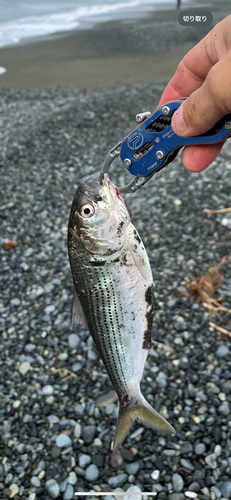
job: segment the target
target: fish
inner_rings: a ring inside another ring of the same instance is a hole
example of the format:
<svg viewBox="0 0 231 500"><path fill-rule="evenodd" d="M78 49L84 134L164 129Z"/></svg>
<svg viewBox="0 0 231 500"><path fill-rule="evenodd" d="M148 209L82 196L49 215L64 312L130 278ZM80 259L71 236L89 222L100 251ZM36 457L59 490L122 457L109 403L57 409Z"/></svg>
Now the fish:
<svg viewBox="0 0 231 500"><path fill-rule="evenodd" d="M99 172L81 178L74 196L69 218L68 233L68 251L75 292L74 294L72 322L73 326L80 324L88 328L114 388L117 394L120 405L118 423L114 439L113 452L119 449L130 431L134 421L138 419L148 426L162 432L175 432L172 426L146 400L139 389L147 356L152 344L151 332L154 312L154 291L151 267L145 248L137 231L132 223L124 201L117 187L113 184L108 175L104 174L103 181L99 182Z"/></svg>

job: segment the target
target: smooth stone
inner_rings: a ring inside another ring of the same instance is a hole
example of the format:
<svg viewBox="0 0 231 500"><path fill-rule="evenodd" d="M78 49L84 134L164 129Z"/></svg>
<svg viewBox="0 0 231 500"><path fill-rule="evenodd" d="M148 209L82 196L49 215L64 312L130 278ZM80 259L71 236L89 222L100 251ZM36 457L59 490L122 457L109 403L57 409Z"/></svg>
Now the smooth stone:
<svg viewBox="0 0 231 500"><path fill-rule="evenodd" d="M214 449L214 452L217 457L219 457L221 455L222 451L222 447L218 444L217 444Z"/></svg>
<svg viewBox="0 0 231 500"><path fill-rule="evenodd" d="M93 482L97 480L99 476L99 471L98 467L94 464L92 464L88 466L85 472L85 479L90 482Z"/></svg>
<svg viewBox="0 0 231 500"><path fill-rule="evenodd" d="M13 483L9 486L10 492L9 498L14 498L19 492L19 488L17 484Z"/></svg>
<svg viewBox="0 0 231 500"><path fill-rule="evenodd" d="M76 484L78 479L76 473L73 471L72 470L69 474L68 479L67 477L67 482L72 485L75 485Z"/></svg>
<svg viewBox="0 0 231 500"><path fill-rule="evenodd" d="M68 447L66 446L71 446L72 443L70 437L65 434L61 434L56 437L56 446L59 448Z"/></svg>
<svg viewBox="0 0 231 500"><path fill-rule="evenodd" d="M45 489L49 496L53 499L59 498L58 497L60 493L60 489L59 485L56 481L55 479L50 479L46 481L45 485Z"/></svg>
<svg viewBox="0 0 231 500"><path fill-rule="evenodd" d="M90 456L86 454L83 454L79 456L79 466L84 469L85 467L91 463L91 458Z"/></svg>
<svg viewBox="0 0 231 500"><path fill-rule="evenodd" d="M123 494L123 500L140 500L141 498L140 492L141 494L142 492L142 490L137 486L133 485L129 487L126 492L124 496ZM115 493L115 497L116 499L116 495Z"/></svg>
<svg viewBox="0 0 231 500"><path fill-rule="evenodd" d="M35 492L30 492L29 495L28 500L36 500L36 496L37 496Z"/></svg>
<svg viewBox="0 0 231 500"><path fill-rule="evenodd" d="M5 480L5 484L7 485L11 483L13 479L13 474L10 472L6 475Z"/></svg>
<svg viewBox="0 0 231 500"><path fill-rule="evenodd" d="M49 385L47 385L43 387L42 390L43 395L49 396L53 394L54 390L53 386Z"/></svg>
<svg viewBox="0 0 231 500"><path fill-rule="evenodd" d="M168 496L168 500L185 500L185 498L184 494L180 493L170 493Z"/></svg>
<svg viewBox="0 0 231 500"><path fill-rule="evenodd" d="M17 298L12 299L10 300L10 304L17 306L20 305L21 301Z"/></svg>
<svg viewBox="0 0 231 500"><path fill-rule="evenodd" d="M204 443L197 443L194 448L194 450L197 456L198 455L203 455L201 454L205 453L206 449L206 447Z"/></svg>
<svg viewBox="0 0 231 500"><path fill-rule="evenodd" d="M160 471L156 469L156 470L153 471L150 476L153 480L158 480L160 475Z"/></svg>
<svg viewBox="0 0 231 500"><path fill-rule="evenodd" d="M73 498L74 494L74 489L72 485L70 484L68 484L65 491L63 495L63 500L71 500Z"/></svg>
<svg viewBox="0 0 231 500"><path fill-rule="evenodd" d="M49 305L45 307L44 311L49 313L55 311L55 306L53 305Z"/></svg>
<svg viewBox="0 0 231 500"><path fill-rule="evenodd" d="M205 457L205 461L208 466L212 469L216 469L217 467L216 455L213 453L211 454L210 454Z"/></svg>
<svg viewBox="0 0 231 500"><path fill-rule="evenodd" d="M138 471L140 469L140 465L139 462L134 462L132 463L127 465L126 468L126 472L129 474L135 475Z"/></svg>
<svg viewBox="0 0 231 500"><path fill-rule="evenodd" d="M70 349L76 349L78 347L80 340L79 336L78 335L73 333L68 336L68 342Z"/></svg>
<svg viewBox="0 0 231 500"><path fill-rule="evenodd" d="M34 476L32 476L30 481L32 486L39 488L41 486L41 482L38 477Z"/></svg>
<svg viewBox="0 0 231 500"><path fill-rule="evenodd" d="M231 498L231 481L225 481L221 486L220 488L223 496L229 499Z"/></svg>
<svg viewBox="0 0 231 500"><path fill-rule="evenodd" d="M172 457L175 456L176 452L175 450L171 449L164 449L163 452L166 456Z"/></svg>
<svg viewBox="0 0 231 500"><path fill-rule="evenodd" d="M179 493L183 490L184 484L183 478L182 478L180 474L176 473L174 473L172 477L172 484L174 492Z"/></svg>
<svg viewBox="0 0 231 500"><path fill-rule="evenodd" d="M113 488L116 488L121 486L126 482L128 475L124 473L122 473L115 477L110 478L108 481L109 486Z"/></svg>
<svg viewBox="0 0 231 500"><path fill-rule="evenodd" d="M55 399L53 395L48 396L46 398L46 402L48 405L52 405L54 403Z"/></svg>
<svg viewBox="0 0 231 500"><path fill-rule="evenodd" d="M19 372L23 375L24 375L32 368L30 363L27 361L25 361L21 363L19 367Z"/></svg>
<svg viewBox="0 0 231 500"><path fill-rule="evenodd" d="M31 352L35 350L36 349L36 345L31 343L27 344L25 347L25 351L27 352Z"/></svg>
<svg viewBox="0 0 231 500"><path fill-rule="evenodd" d="M167 379L165 373L160 371L157 376L156 378L156 382L157 386L161 387L159 388L164 388L166 387L168 382L167 383Z"/></svg>
<svg viewBox="0 0 231 500"><path fill-rule="evenodd" d="M108 404L105 409L105 413L108 415L113 414L114 408L115 410L115 406L112 402L111 404Z"/></svg>
<svg viewBox="0 0 231 500"><path fill-rule="evenodd" d="M217 487L213 486L212 486L210 491L214 493L215 495L215 499L218 500L219 500L222 494L221 492Z"/></svg>
<svg viewBox="0 0 231 500"><path fill-rule="evenodd" d="M229 353L229 348L225 345L223 344L219 346L215 352L215 356L218 358L221 358L225 356Z"/></svg>
<svg viewBox="0 0 231 500"><path fill-rule="evenodd" d="M84 414L84 410L82 406L83 405L77 404L74 409L75 413L76 411L77 416L82 416Z"/></svg>
<svg viewBox="0 0 231 500"><path fill-rule="evenodd" d="M82 370L82 364L83 363L77 362L73 364L71 369L73 372L77 373Z"/></svg>
<svg viewBox="0 0 231 500"><path fill-rule="evenodd" d="M4 481L4 469L2 464L0 462L0 482ZM25 444L23 444L24 448L22 452L22 454L25 448ZM21 446L21 444L19 444L16 449L18 449L18 446Z"/></svg>
<svg viewBox="0 0 231 500"><path fill-rule="evenodd" d="M49 415L48 419L50 423L55 424L59 422L60 421L59 417L56 417L58 416L51 414L53 415Z"/></svg>
<svg viewBox="0 0 231 500"><path fill-rule="evenodd" d="M199 484L195 481L193 482L188 486L188 490L191 491L196 492L200 492L200 488L201 489Z"/></svg>
<svg viewBox="0 0 231 500"><path fill-rule="evenodd" d="M87 426L83 427L82 428L82 439L83 439L85 443L90 444L94 439L96 432L96 426L92 425Z"/></svg>
<svg viewBox="0 0 231 500"><path fill-rule="evenodd" d="M183 467L191 471L194 471L195 469L195 468L191 462L190 462L186 459L181 459L180 462Z"/></svg>
<svg viewBox="0 0 231 500"><path fill-rule="evenodd" d="M68 358L68 354L64 352L62 354L61 352L58 356L58 359L61 361L66 361Z"/></svg>
<svg viewBox="0 0 231 500"><path fill-rule="evenodd" d="M230 414L230 410L229 405L228 403L225 403L221 405L218 408L218 413L222 415L226 416Z"/></svg>
<svg viewBox="0 0 231 500"><path fill-rule="evenodd" d="M193 447L191 443L187 442L185 442L181 445L180 450L182 454L191 453L193 451Z"/></svg>
<svg viewBox="0 0 231 500"><path fill-rule="evenodd" d="M25 449L25 444L23 443L19 443L16 448L17 452L21 454L24 453Z"/></svg>
<svg viewBox="0 0 231 500"><path fill-rule="evenodd" d="M74 437L78 439L81 435L82 429L81 424L77 422L74 428Z"/></svg>

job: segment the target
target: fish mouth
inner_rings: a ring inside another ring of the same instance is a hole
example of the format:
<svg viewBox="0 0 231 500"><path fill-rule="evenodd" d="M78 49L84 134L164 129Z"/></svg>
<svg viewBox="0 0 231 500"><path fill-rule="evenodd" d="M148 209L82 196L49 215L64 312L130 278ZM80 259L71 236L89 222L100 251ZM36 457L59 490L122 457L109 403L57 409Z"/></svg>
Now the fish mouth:
<svg viewBox="0 0 231 500"><path fill-rule="evenodd" d="M111 192L113 191L117 198L124 203L123 197L122 196L119 190L115 185L110 179L108 175L109 174L104 174L104 176L102 180L102 186L101 184L102 189L106 184L107 186Z"/></svg>
<svg viewBox="0 0 231 500"><path fill-rule="evenodd" d="M93 195L99 194L100 189L105 185L105 175L102 182L102 184L100 183L99 176L99 172L95 172L94 174L91 174L84 177L81 182L82 186L90 193Z"/></svg>
<svg viewBox="0 0 231 500"><path fill-rule="evenodd" d="M83 178L81 183L84 189L85 190L89 192L87 193L91 195L94 197L103 193L104 191L103 187L107 187L111 193L113 192L120 201L124 203L123 197L122 196L118 189L110 179L108 175L108 174L105 173L101 181L100 179L99 172L96 172L93 174L88 175Z"/></svg>

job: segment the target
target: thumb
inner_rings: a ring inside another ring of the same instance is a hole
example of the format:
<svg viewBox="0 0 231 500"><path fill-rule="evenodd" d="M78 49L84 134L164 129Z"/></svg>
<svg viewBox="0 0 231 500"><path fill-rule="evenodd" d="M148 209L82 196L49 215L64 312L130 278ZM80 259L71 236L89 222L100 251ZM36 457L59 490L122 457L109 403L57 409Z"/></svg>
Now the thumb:
<svg viewBox="0 0 231 500"><path fill-rule="evenodd" d="M176 134L185 137L199 135L209 130L221 118L231 111L231 50L223 58L212 67L202 85L192 93L174 114L172 120L172 128Z"/></svg>

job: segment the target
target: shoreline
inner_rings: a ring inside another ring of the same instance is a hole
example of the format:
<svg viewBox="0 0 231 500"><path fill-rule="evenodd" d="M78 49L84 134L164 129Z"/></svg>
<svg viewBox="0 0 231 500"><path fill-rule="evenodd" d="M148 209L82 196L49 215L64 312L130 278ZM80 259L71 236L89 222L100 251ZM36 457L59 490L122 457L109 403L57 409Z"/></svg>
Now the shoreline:
<svg viewBox="0 0 231 500"><path fill-rule="evenodd" d="M0 75L0 88L47 88L84 89L88 91L112 88L122 85L166 81L170 79L183 56L210 31L212 26L188 27L181 26L177 20L178 10L151 11L141 19L115 20L96 24L90 29L78 29L73 32L61 32L28 42L24 44L0 48L0 65L8 70ZM213 15L215 24L229 13L227 2L222 2L219 7L215 5Z"/></svg>

